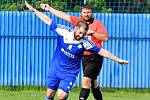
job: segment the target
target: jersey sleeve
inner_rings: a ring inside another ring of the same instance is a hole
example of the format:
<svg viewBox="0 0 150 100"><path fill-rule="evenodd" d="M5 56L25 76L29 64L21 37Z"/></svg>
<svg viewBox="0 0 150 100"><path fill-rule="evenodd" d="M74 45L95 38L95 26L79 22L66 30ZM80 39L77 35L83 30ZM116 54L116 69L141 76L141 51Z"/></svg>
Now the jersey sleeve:
<svg viewBox="0 0 150 100"><path fill-rule="evenodd" d="M59 35L63 36L67 34L65 33L71 32L73 30L71 28L64 25L57 24L53 21L52 20L50 27L51 30L57 33L58 37Z"/></svg>
<svg viewBox="0 0 150 100"><path fill-rule="evenodd" d="M53 20L50 25L50 29L53 31L55 31L57 29L57 25Z"/></svg>
<svg viewBox="0 0 150 100"><path fill-rule="evenodd" d="M83 41L83 45L85 49L94 53L98 53L100 50L100 48L95 45L93 41L87 38L86 37Z"/></svg>
<svg viewBox="0 0 150 100"><path fill-rule="evenodd" d="M103 34L105 34L103 33L108 34L107 31L102 22L98 21L98 22L97 26L98 24L96 31L98 33Z"/></svg>
<svg viewBox="0 0 150 100"><path fill-rule="evenodd" d="M70 17L72 26L73 24L75 27L80 20L80 18L79 17L71 16Z"/></svg>

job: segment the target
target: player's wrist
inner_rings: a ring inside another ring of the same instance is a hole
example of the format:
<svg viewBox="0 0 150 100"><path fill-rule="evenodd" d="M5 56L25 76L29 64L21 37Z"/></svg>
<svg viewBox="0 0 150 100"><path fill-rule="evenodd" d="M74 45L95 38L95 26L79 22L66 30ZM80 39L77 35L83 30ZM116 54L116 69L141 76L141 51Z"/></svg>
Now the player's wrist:
<svg viewBox="0 0 150 100"><path fill-rule="evenodd" d="M38 11L34 8L33 7L30 11L34 12Z"/></svg>
<svg viewBox="0 0 150 100"><path fill-rule="evenodd" d="M119 63L120 61L120 59L118 57L115 61Z"/></svg>
<svg viewBox="0 0 150 100"><path fill-rule="evenodd" d="M32 9L32 12L36 12L36 9Z"/></svg>
<svg viewBox="0 0 150 100"><path fill-rule="evenodd" d="M50 7L47 3L46 5L45 3L44 10L49 10L50 12Z"/></svg>

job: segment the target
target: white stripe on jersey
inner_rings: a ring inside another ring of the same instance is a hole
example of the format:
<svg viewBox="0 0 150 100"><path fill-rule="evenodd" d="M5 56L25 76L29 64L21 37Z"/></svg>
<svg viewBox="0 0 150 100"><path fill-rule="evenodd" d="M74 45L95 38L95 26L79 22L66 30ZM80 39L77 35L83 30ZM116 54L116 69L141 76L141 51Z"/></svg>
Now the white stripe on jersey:
<svg viewBox="0 0 150 100"><path fill-rule="evenodd" d="M55 31L60 35L63 36L64 42L65 43L73 43L77 44L80 43L80 42L74 39L74 32L72 28L71 30L71 28L64 25L57 24L57 27Z"/></svg>
<svg viewBox="0 0 150 100"><path fill-rule="evenodd" d="M88 37L84 37L82 40L83 42L83 46L84 46L86 50L88 50L92 48L94 47L92 46L95 46L94 42L89 38Z"/></svg>
<svg viewBox="0 0 150 100"><path fill-rule="evenodd" d="M72 29L71 28L64 25L57 24L57 27L56 32L60 35L64 36L68 34L66 33L69 33L74 30Z"/></svg>
<svg viewBox="0 0 150 100"><path fill-rule="evenodd" d="M71 29L71 28L64 25L57 24L57 27L55 31L60 35L63 36L64 42L65 43L73 43L77 44L75 43L80 44L78 43L83 42L83 45L86 50L88 50L94 47L95 45L93 41L92 41L90 37L86 36L82 39L80 41L74 40L74 36L73 29Z"/></svg>
<svg viewBox="0 0 150 100"><path fill-rule="evenodd" d="M72 43L77 44L81 42L74 39L74 32L73 31L69 33L64 35L63 37L64 39L64 43Z"/></svg>

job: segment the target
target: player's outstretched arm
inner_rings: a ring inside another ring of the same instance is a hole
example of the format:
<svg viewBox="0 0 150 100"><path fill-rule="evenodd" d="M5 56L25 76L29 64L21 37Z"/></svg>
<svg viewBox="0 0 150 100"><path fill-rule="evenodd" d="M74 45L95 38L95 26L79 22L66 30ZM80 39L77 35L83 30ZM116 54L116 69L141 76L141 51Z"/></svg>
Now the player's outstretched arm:
<svg viewBox="0 0 150 100"><path fill-rule="evenodd" d="M104 49L101 49L98 54L107 58L115 61L121 64L128 64L129 62L129 61L121 59L117 57L108 51Z"/></svg>
<svg viewBox="0 0 150 100"><path fill-rule="evenodd" d="M52 13L56 16L69 22L71 22L70 15L68 15L65 13L61 11L57 10L53 8L47 4L41 3L40 6L41 8Z"/></svg>
<svg viewBox="0 0 150 100"><path fill-rule="evenodd" d="M46 15L41 12L40 12L36 9L34 8L29 4L25 1L26 7L31 11L37 16L44 22L49 25L50 25L52 21L51 18L50 18Z"/></svg>

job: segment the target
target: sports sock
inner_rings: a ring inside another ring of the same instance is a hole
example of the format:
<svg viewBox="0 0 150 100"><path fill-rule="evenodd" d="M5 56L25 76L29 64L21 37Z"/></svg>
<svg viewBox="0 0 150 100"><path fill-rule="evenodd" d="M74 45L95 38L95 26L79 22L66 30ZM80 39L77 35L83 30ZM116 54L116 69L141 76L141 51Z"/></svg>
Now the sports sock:
<svg viewBox="0 0 150 100"><path fill-rule="evenodd" d="M95 88L93 87L92 86L92 91L93 95L96 100L103 100L101 91L99 87L99 86Z"/></svg>
<svg viewBox="0 0 150 100"><path fill-rule="evenodd" d="M82 88L80 92L79 100L87 100L88 97L90 92L90 89L88 89Z"/></svg>

